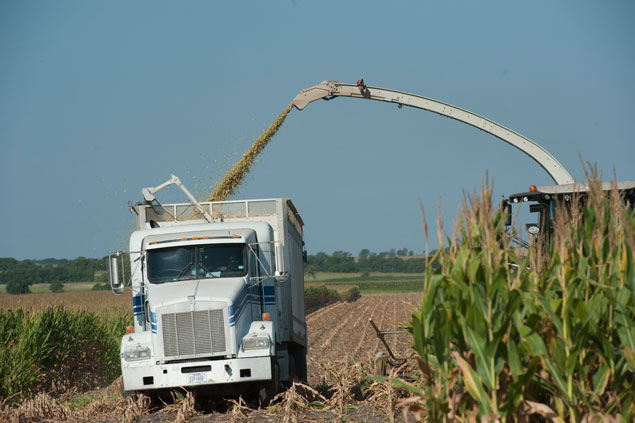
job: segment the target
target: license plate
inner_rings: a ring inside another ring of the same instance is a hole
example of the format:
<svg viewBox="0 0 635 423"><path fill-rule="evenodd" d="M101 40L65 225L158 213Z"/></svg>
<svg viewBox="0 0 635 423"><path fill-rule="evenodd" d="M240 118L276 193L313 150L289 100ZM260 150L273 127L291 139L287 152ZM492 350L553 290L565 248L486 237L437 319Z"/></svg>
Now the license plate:
<svg viewBox="0 0 635 423"><path fill-rule="evenodd" d="M191 373L189 376L189 383L192 384L201 383L205 383L206 381L206 377L205 373Z"/></svg>

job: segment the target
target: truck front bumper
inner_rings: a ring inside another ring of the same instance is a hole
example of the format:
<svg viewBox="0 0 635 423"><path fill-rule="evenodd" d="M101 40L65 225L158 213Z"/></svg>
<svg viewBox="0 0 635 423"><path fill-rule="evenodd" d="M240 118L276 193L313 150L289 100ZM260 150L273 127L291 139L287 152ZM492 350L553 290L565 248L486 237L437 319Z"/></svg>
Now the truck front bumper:
<svg viewBox="0 0 635 423"><path fill-rule="evenodd" d="M270 356L257 357L172 363L168 364L158 364L149 360L134 362L122 362L123 385L125 391L133 391L222 384L270 380L272 376Z"/></svg>

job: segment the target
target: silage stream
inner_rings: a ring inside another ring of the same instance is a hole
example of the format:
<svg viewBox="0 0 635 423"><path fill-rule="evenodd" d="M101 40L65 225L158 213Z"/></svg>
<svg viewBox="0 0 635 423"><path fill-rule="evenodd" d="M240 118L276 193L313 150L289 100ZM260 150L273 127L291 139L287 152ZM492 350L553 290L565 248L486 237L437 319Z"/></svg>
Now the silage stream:
<svg viewBox="0 0 635 423"><path fill-rule="evenodd" d="M230 196L235 193L236 188L241 184L245 176L249 171L255 159L261 152L282 125L293 106L293 102L287 106L264 132L257 138L249 149L237 163L224 176L220 183L214 189L206 201L224 201Z"/></svg>

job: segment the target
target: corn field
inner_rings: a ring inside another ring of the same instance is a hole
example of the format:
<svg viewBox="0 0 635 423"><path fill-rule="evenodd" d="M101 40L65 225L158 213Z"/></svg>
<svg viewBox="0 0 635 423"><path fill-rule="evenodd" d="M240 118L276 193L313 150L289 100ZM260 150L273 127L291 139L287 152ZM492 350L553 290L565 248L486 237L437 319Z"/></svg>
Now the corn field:
<svg viewBox="0 0 635 423"><path fill-rule="evenodd" d="M53 307L61 307L75 311L87 311L102 316L114 315L122 313L131 313L131 307L132 301L130 295L113 295L111 291L91 291L75 292L53 293L43 293L23 295L0 295L0 310L16 310L21 309L28 312L35 313Z"/></svg>
<svg viewBox="0 0 635 423"><path fill-rule="evenodd" d="M120 374L119 355L119 342L125 326L132 323L131 315L123 313L102 317L86 311L73 311L62 307L46 308L40 312L31 313L21 310L0 310L0 344L4 346L0 351L0 398L5 402L26 397L35 392L63 393L71 389L86 390L114 380Z"/></svg>
<svg viewBox="0 0 635 423"><path fill-rule="evenodd" d="M407 326L418 358L418 372L411 380L395 379L394 383L408 388L415 397L407 406L427 421L451 422L519 422L534 421L571 422L615 421L632 422L635 418L635 215L632 209L625 209L616 190L606 197L600 189L598 179L591 175L587 207L560 207L554 222L554 232L548 244L537 243L530 247L525 257L519 257L510 246L510 237L504 225L506 215L492 208L491 188L485 184L480 195L467 196L452 237L437 252L438 269L428 266L422 301Z"/></svg>

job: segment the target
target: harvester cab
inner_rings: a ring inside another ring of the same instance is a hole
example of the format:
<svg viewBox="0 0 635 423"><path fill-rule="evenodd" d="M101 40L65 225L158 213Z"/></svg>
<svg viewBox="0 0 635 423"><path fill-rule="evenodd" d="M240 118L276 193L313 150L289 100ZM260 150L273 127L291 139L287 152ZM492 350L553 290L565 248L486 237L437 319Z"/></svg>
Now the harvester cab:
<svg viewBox="0 0 635 423"><path fill-rule="evenodd" d="M536 222L524 225L529 236L529 244L534 243L540 239L548 241L554 229L553 224L555 216L561 206L569 208L575 206L583 206L587 202L590 189L588 182L546 186L530 186L529 191L510 195L508 199L503 200L501 207L506 211L507 217L506 225L510 227L514 204L529 203L529 212L537 214ZM633 209L635 205L635 181L622 181L620 182L602 182L599 187L607 196L611 190L616 189L619 193L624 206ZM528 246L520 240L518 241L524 246Z"/></svg>

